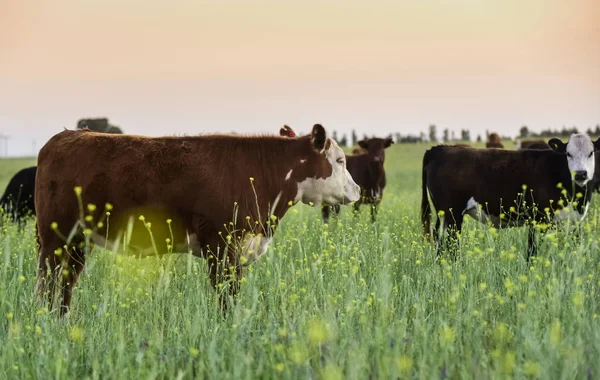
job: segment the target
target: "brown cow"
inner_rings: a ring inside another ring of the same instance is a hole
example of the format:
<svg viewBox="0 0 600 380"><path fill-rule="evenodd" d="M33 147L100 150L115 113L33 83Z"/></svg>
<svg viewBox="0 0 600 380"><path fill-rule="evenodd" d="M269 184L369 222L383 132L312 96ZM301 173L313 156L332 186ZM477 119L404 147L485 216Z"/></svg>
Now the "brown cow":
<svg viewBox="0 0 600 380"><path fill-rule="evenodd" d="M351 153L353 154L351 155L356 155L367 154L367 151L363 148L359 146L359 147L354 148Z"/></svg>
<svg viewBox="0 0 600 380"><path fill-rule="evenodd" d="M394 141L389 137L384 139L378 138L373 138L359 141L358 144L366 153L347 156L347 167L354 180L361 188L361 199L353 204L357 216L361 204L371 204L371 218L374 223L379 205L381 201L384 189L386 185L386 178L384 166L385 151ZM326 205L322 207L322 215L326 223L328 222L331 208L338 214L340 210L339 204L337 205ZM280 131L280 135L284 136L293 137L296 135L290 127L286 125Z"/></svg>
<svg viewBox="0 0 600 380"><path fill-rule="evenodd" d="M360 190L345 167L345 155L335 142L327 136L323 126L316 124L310 135L295 139L272 136L251 136L209 135L189 137L152 137L102 134L86 130L66 130L53 136L40 150L35 190L35 201L40 252L38 280L38 295L47 293L51 309L57 284L62 288L61 315L69 310L73 287L84 266L88 247L82 243L89 237L92 245L99 244L116 251L123 242L124 247L140 256L175 251L185 251L207 259L211 282L215 287L229 276L233 278L228 293L235 295L243 268L265 252L278 222L291 206L299 202L314 205L333 205L359 200ZM97 162L111 162L109 168ZM226 296L220 296L223 308Z"/></svg>
<svg viewBox="0 0 600 380"><path fill-rule="evenodd" d="M541 140L531 140L525 141L517 140L516 144L515 144L517 149L550 149L550 148L546 142L547 141Z"/></svg>
<svg viewBox="0 0 600 380"><path fill-rule="evenodd" d="M501 142L500 136L496 133L492 133L488 136L488 140L486 143L486 148L497 148L504 149L504 147L502 143Z"/></svg>

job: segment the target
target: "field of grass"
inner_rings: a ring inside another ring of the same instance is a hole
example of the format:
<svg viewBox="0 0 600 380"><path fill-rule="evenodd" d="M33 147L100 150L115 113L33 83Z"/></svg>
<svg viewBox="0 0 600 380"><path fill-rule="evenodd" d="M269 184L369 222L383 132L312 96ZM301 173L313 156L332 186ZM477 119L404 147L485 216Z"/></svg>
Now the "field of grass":
<svg viewBox="0 0 600 380"><path fill-rule="evenodd" d="M598 252L599 197L595 195L579 241L560 230L549 233L540 246L540 255L529 267L524 259L527 236L525 229L494 230L468 220L464 226L460 256L454 263L436 259L433 244L423 241L419 219L421 158L426 145L393 145L386 153L387 184L378 221L371 225L367 208L355 219L347 208L327 226L320 220L320 210L298 205L285 216L269 251L247 271L239 297L225 320L217 309L217 298L208 281L204 260L177 254L164 258L133 259L97 249L91 256L75 291L70 319L59 320L33 298L37 263L33 220L22 233L13 225L5 225L0 233L0 379L67 378L129 379L134 378L288 379L505 378L579 379L600 377L599 283L600 279ZM2 190L14 172L36 161L32 160L0 160L0 186Z"/></svg>

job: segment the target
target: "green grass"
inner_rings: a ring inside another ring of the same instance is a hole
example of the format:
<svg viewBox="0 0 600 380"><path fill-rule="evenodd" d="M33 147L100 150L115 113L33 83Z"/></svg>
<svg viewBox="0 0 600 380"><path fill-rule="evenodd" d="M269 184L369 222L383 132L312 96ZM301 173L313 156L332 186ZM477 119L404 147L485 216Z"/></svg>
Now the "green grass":
<svg viewBox="0 0 600 380"><path fill-rule="evenodd" d="M103 379L148 378L272 379L289 378L359 379L434 378L536 378L552 379L597 377L600 373L600 350L598 285L598 198L594 198L579 241L560 231L551 233L541 244L539 258L529 268L524 260L527 237L525 229L493 230L469 220L465 224L460 256L456 262L435 261L433 244L422 241L419 219L421 158L426 145L393 145L386 157L388 182L378 221L372 226L366 207L357 220L344 207L341 216L324 227L319 210L297 205L285 216L268 253L248 269L237 302L224 321L217 310L217 297L208 282L204 260L176 254L161 260L155 258L135 259L100 250L91 255L74 295L71 319L59 320L33 298L37 260L33 221L22 234L12 224L0 231L0 378L99 378ZM30 162L1 160L0 181L2 188L16 171Z"/></svg>

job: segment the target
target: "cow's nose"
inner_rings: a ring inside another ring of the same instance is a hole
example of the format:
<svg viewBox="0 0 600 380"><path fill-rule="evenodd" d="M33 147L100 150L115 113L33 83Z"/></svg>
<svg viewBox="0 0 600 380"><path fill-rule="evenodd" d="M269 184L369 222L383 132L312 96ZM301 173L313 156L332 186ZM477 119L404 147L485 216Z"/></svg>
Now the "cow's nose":
<svg viewBox="0 0 600 380"><path fill-rule="evenodd" d="M587 179L587 171L583 170L581 171L576 171L575 174L575 180L579 181L583 181Z"/></svg>

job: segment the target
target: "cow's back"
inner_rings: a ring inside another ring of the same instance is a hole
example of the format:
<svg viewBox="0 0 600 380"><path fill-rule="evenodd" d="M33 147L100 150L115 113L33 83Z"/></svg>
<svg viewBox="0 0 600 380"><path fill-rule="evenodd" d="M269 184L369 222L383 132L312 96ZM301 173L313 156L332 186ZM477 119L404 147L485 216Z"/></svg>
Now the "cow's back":
<svg viewBox="0 0 600 380"><path fill-rule="evenodd" d="M436 146L426 152L427 170L427 180L432 199L437 203L448 205L461 213L470 197L494 212L499 212L501 202L504 208L514 206L518 194L523 192L523 185L527 186L527 193L530 198L532 189L534 198L547 199L556 198L561 192L555 186L560 181L567 187L570 183L567 167L559 155L550 150L513 151L509 150L481 150Z"/></svg>
<svg viewBox="0 0 600 380"><path fill-rule="evenodd" d="M149 138L126 135L109 135L86 131L66 131L55 135L41 150L38 159L38 178L36 182L35 201L39 225L46 226L56 221L61 232L66 235L79 219L80 209L75 191L76 186L81 189L83 214L93 216L94 223L104 218L107 203L112 210L109 219L109 236L125 227L132 221L136 230L141 228L142 233L135 234L140 240L137 244L146 245L150 242L149 234L143 231L143 224L136 218L142 215L153 223L152 231L162 238L168 231L166 220L171 218L175 237L181 237L185 222L180 211L186 208L191 209L195 206L185 201L191 189L182 182L182 178L195 178L183 172L182 150ZM203 188L190 184L198 196L203 196ZM98 225L90 223L89 227L94 228ZM90 211L89 204L96 209Z"/></svg>

